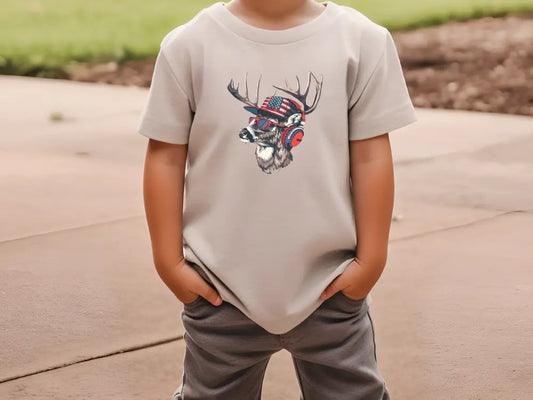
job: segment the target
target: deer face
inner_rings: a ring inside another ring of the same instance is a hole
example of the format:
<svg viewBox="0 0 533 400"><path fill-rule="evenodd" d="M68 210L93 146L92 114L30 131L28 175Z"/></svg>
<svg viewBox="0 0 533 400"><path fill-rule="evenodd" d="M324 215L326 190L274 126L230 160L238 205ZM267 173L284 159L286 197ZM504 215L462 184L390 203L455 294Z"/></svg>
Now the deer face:
<svg viewBox="0 0 533 400"><path fill-rule="evenodd" d="M300 142L296 140L289 144L283 140L284 136L283 134L295 127L303 127L301 113L294 113L283 123L279 122L283 119L270 116L253 116L249 117L249 124L241 130L238 134L239 139L244 142L257 144L255 155L259 166L264 172L269 173L273 170L286 166L293 159L289 151Z"/></svg>
<svg viewBox="0 0 533 400"><path fill-rule="evenodd" d="M264 172L269 174L278 169L289 165L293 158L291 150L301 142L303 137L303 127L305 123L305 114L313 111L316 106L321 87L320 81L313 104L309 107L305 101L309 88L309 82L305 93L301 94L298 80L298 90L295 92L275 87L291 94L303 103L303 108L295 100L276 95L268 96L259 108L257 98L254 103L249 99L247 85L246 89L246 95L242 96L231 80L227 89L236 98L248 105L243 107L255 115L249 117L248 124L238 132L238 138L243 142L257 144L255 153L258 165ZM310 73L309 80L312 78Z"/></svg>

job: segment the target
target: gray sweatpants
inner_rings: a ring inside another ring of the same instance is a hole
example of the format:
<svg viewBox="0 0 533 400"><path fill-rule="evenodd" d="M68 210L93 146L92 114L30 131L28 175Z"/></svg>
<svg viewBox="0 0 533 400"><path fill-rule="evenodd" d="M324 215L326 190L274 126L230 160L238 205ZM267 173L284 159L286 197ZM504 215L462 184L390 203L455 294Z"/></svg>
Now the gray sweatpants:
<svg viewBox="0 0 533 400"><path fill-rule="evenodd" d="M300 400L390 400L390 395L377 366L376 349L374 330L368 306L364 300L352 300L341 292L337 292L318 307L312 314L293 329L283 334L272 334L255 323L229 302L225 302L216 307L200 296L192 302L185 304L181 316L185 330L184 339L186 345L183 372L181 383L172 396L172 400L260 400L264 375L271 355L284 348L291 353L301 391ZM208 283L212 284L208 277L197 265L189 263Z"/></svg>

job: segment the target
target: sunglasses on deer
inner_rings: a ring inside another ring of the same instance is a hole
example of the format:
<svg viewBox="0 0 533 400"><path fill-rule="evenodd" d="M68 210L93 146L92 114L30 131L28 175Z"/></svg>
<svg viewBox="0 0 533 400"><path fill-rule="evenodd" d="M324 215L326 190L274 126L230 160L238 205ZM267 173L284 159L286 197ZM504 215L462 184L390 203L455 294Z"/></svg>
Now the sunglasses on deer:
<svg viewBox="0 0 533 400"><path fill-rule="evenodd" d="M262 130L266 130L270 128L273 125L278 126L285 127L285 125L277 123L273 121L264 118L258 117L250 117L249 120L249 124L251 124L254 120L256 123L258 128Z"/></svg>

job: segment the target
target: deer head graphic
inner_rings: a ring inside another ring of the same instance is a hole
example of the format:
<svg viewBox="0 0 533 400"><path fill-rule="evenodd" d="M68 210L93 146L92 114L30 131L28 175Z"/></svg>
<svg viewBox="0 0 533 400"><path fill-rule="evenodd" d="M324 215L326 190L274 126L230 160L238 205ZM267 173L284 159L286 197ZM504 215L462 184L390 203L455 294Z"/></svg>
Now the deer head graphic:
<svg viewBox="0 0 533 400"><path fill-rule="evenodd" d="M245 87L246 91L244 96L239 93L238 85L234 85L232 78L227 88L234 97L245 104L244 108L255 115L249 117L248 125L239 131L238 136L243 142L257 144L255 153L258 165L264 173L270 174L275 170L288 166L293 160L291 150L302 142L304 134L304 127L306 119L306 115L314 111L320 97L322 86L322 76L320 82L310 71L304 93L300 92L300 82L297 76L298 86L296 90L292 90L285 79L286 88L282 88L272 85L273 87L293 96L296 100L274 94L267 97L259 108L258 104L261 76L257 84L257 92L255 102L251 101L248 93L247 72L245 76ZM316 85L315 95L311 106L306 102L311 83L312 77Z"/></svg>

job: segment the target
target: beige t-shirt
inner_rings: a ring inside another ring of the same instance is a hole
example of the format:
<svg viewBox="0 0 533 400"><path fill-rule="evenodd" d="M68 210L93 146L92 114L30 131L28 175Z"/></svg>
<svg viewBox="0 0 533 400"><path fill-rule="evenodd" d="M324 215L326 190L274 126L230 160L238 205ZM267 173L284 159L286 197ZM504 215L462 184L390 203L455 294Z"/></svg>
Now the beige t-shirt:
<svg viewBox="0 0 533 400"><path fill-rule="evenodd" d="M192 19L169 32L162 41L147 102L138 129L139 134L164 142L188 145L183 218L183 251L186 259L199 265L207 274L224 301L230 302L267 331L276 334L285 333L308 317L322 302L319 294L355 259L356 237L350 179L349 141L368 138L386 133L416 121L415 110L410 99L393 38L387 29L373 22L357 10L324 0L325 10L313 19L295 27L279 30L264 29L248 24L229 11L221 1L199 11Z"/></svg>

